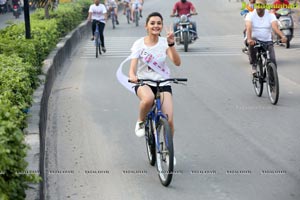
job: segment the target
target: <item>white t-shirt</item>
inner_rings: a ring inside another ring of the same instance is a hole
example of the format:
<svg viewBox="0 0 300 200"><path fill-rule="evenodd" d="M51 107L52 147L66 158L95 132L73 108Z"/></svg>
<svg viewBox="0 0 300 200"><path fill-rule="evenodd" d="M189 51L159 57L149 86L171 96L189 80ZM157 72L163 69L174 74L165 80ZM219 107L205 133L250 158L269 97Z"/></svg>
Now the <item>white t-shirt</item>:
<svg viewBox="0 0 300 200"><path fill-rule="evenodd" d="M245 21L251 21L252 23L252 37L262 41L272 41L272 28L271 24L272 22L277 20L274 14L268 12L266 9L263 17L258 16L256 9L252 12L247 14Z"/></svg>
<svg viewBox="0 0 300 200"><path fill-rule="evenodd" d="M100 4L97 6L96 4L92 4L89 9L89 13L92 13L92 20L97 20L102 22L105 23L105 15L103 14L107 13L106 7L102 4Z"/></svg>
<svg viewBox="0 0 300 200"><path fill-rule="evenodd" d="M138 62L137 73L137 78L142 79L165 80L164 76L155 71L142 61L141 57L141 53L144 49L145 50L153 56L157 62L161 63L163 65L167 68L166 61L167 55L168 43L166 38L160 37L156 45L149 47L145 45L144 41L144 37L139 39L133 44L133 45L131 49L131 58L139 58ZM150 83L149 81L148 85L156 86L155 83ZM169 84L167 81L166 83L162 83L161 86L167 85Z"/></svg>
<svg viewBox="0 0 300 200"><path fill-rule="evenodd" d="M116 8L117 6L117 4L115 0L107 0L107 6L109 7Z"/></svg>

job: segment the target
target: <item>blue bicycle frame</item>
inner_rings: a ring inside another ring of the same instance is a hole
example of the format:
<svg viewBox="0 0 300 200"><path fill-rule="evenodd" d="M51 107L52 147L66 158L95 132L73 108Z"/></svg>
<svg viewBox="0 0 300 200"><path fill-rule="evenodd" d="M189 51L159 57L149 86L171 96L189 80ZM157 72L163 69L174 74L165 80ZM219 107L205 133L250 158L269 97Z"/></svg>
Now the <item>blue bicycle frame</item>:
<svg viewBox="0 0 300 200"><path fill-rule="evenodd" d="M151 110L147 115L147 119L149 119L150 120L146 120L146 127L150 127L149 121L150 123L153 122L155 123L153 124L152 124L154 135L158 136L157 135L157 124L158 124L160 119L163 118L167 120L168 120L168 117L162 112L161 107L161 100L159 94L160 96L159 92L160 93L159 90L153 106ZM159 137L155 137L155 139L156 147L158 151L160 150L160 146ZM166 142L168 146L168 138L166 138Z"/></svg>

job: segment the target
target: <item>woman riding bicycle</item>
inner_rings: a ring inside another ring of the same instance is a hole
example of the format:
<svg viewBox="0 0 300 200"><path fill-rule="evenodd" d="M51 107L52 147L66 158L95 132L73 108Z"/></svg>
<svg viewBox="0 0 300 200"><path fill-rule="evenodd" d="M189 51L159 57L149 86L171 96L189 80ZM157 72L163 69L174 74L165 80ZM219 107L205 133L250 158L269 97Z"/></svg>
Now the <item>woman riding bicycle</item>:
<svg viewBox="0 0 300 200"><path fill-rule="evenodd" d="M129 8L131 12L131 8L130 4L131 0L123 0L123 5L124 9L123 12L124 16L126 13L126 9Z"/></svg>
<svg viewBox="0 0 300 200"><path fill-rule="evenodd" d="M116 19L116 24L119 25L118 16L118 5L116 1L114 0L105 0L105 4L107 7L108 12L110 13L113 8L114 10L114 11Z"/></svg>
<svg viewBox="0 0 300 200"><path fill-rule="evenodd" d="M181 60L174 46L174 37L172 27L167 32L167 38L159 37L163 27L163 19L160 13L154 12L147 16L145 28L148 34L146 36L139 39L134 43L131 49L131 61L129 73L130 82L137 83L139 78L142 79L147 79L162 80L169 77L169 69L166 64L167 57L177 66L181 65ZM149 82L143 82L146 84L134 86L136 93L140 100L139 109L139 114L135 129L135 132L137 136L141 137L145 135L145 126L144 122L147 114L150 110L154 101L156 90L155 84ZM174 134L173 111L172 90L169 82L161 85L160 92L161 90L162 108L163 112L168 116L168 121L171 128L172 134ZM158 65L161 66L160 70L145 64L145 58L147 61L151 60Z"/></svg>
<svg viewBox="0 0 300 200"><path fill-rule="evenodd" d="M131 19L133 22L134 18L134 13L136 6L139 10L139 12L140 16L138 17L142 17L142 6L144 2L143 0L131 0L131 6L132 4L131 9Z"/></svg>

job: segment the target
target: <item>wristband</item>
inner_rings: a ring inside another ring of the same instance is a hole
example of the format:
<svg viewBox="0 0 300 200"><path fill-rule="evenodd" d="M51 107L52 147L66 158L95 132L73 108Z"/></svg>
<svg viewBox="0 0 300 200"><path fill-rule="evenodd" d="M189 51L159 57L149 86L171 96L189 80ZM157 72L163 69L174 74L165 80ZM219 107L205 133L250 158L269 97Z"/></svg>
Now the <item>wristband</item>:
<svg viewBox="0 0 300 200"><path fill-rule="evenodd" d="M175 45L174 41L173 43L167 45L170 47L171 47Z"/></svg>

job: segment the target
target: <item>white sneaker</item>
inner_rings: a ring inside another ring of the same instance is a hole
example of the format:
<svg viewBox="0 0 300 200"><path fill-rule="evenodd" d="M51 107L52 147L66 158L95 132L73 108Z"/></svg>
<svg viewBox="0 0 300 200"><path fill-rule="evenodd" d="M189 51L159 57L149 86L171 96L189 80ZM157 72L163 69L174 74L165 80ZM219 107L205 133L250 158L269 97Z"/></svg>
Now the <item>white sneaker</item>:
<svg viewBox="0 0 300 200"><path fill-rule="evenodd" d="M138 137L142 137L145 136L145 123L143 122L138 122L136 123L135 132Z"/></svg>

